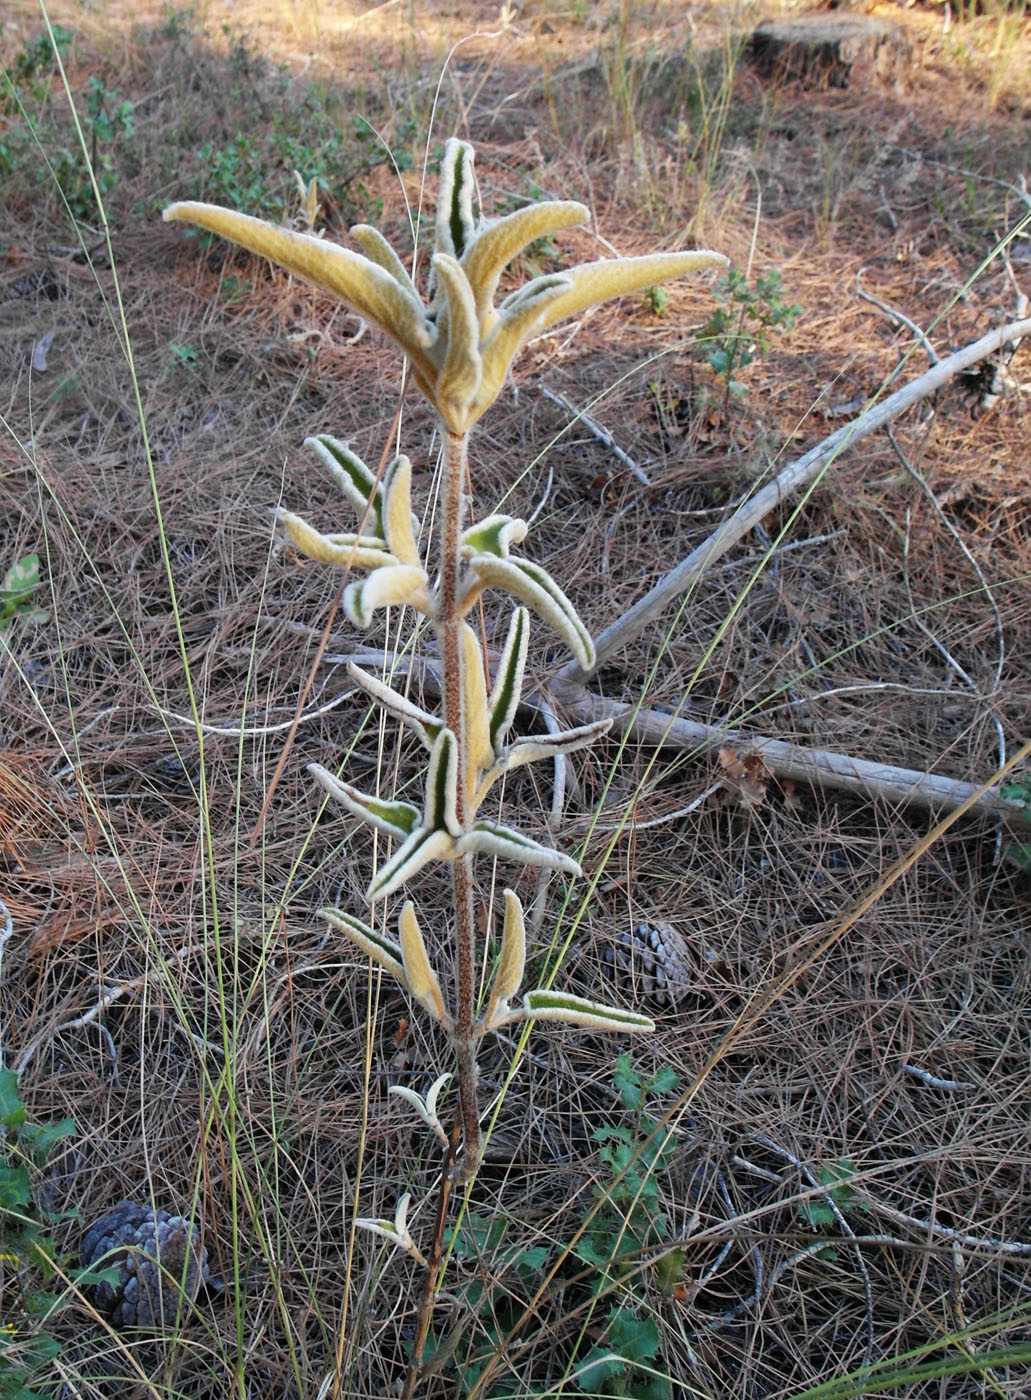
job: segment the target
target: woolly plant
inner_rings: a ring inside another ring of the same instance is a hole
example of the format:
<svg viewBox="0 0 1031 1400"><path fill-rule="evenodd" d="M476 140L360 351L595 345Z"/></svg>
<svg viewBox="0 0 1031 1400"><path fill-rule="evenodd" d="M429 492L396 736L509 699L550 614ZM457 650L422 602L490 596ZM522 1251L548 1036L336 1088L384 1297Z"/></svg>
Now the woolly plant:
<svg viewBox="0 0 1031 1400"><path fill-rule="evenodd" d="M495 304L499 282L506 266L534 240L588 222L588 209L578 202L546 200L491 221L480 216L472 147L454 138L446 146L441 169L428 301L424 301L397 253L377 230L364 224L350 230L362 253L214 205L184 201L166 208L164 219L186 221L233 241L307 279L386 332L404 351L415 383L439 416L443 440L443 507L435 582L425 565L411 501L412 463L399 454L378 477L343 442L324 435L307 441L359 518L350 533L323 534L289 510L277 511L283 533L295 550L335 569L362 573L343 592L343 607L353 624L367 628L378 609L403 605L423 614L436 634L442 666L442 714L433 714L352 664L351 677L386 713L413 731L427 751L423 808L364 792L317 764L309 771L335 802L397 843L365 892L370 906L388 900L430 862L447 862L452 878L451 926L429 940L434 949L453 939L456 986L445 989L411 900L400 909L397 941L345 909L321 909L328 924L398 982L450 1039L456 1065L459 1111L450 1136L437 1115L437 1100L448 1075L439 1078L425 1096L400 1090L446 1147L437 1230L428 1259L417 1247L407 1227L408 1196L403 1196L394 1219L358 1222L404 1249L426 1268L423 1304L406 1394L417 1376L439 1264L449 1181L473 1177L481 1154L476 1052L484 1035L526 1020L562 1022L607 1031L648 1031L654 1024L643 1015L543 987L521 993L526 941L522 902L507 889L494 981L484 1006L478 1007L479 959L474 911L474 860L479 855L581 875L577 861L480 812L496 780L519 765L584 749L607 730L608 720L542 737L510 739L524 680L531 612L558 635L584 669L594 662L593 640L564 592L543 568L513 552L527 537L527 523L500 513L466 524L467 445L470 429L496 399L519 348L552 324L610 298L639 292L696 270L727 263L717 252L691 251L602 260L537 277ZM515 602L497 672L490 678L482 644L469 619L487 589L507 594Z"/></svg>

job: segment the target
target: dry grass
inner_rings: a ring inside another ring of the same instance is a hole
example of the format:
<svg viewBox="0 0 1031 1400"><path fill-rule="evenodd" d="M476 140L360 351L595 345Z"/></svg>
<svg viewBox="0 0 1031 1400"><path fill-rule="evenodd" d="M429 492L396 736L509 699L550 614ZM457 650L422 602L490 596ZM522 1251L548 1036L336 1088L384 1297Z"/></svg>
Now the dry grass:
<svg viewBox="0 0 1031 1400"><path fill-rule="evenodd" d="M119 348L114 269L87 228L88 262L30 149L7 174L0 220L0 566L39 550L50 621L13 634L0 672L0 892L16 924L0 988L3 1057L38 1117L73 1115L73 1143L42 1187L88 1221L125 1195L194 1210L228 1292L204 1299L169 1344L110 1337L79 1300L56 1321L77 1395L387 1395L402 1368L411 1318L410 1265L351 1237L353 1215L392 1215L399 1191L423 1200L434 1175L389 1080L425 1086L440 1049L330 940L313 912L332 900L357 910L374 851L336 817L319 817L305 762L404 789L412 755L354 699L307 717L259 824L283 737L305 685L335 586L288 555L272 555L270 506L336 519L303 437L328 430L378 461L396 406L400 365L374 337L305 289L221 248L185 240L156 221L166 198L212 191L203 144L224 152L244 130L261 197L295 211L288 135L319 145L319 157L349 180L324 205L332 232L370 217L401 239L422 185L422 144L444 58L465 35L502 29L495 6L204 5L170 25L154 6L51 11L80 36L67 54L77 95L91 74L137 105L108 199L118 288L131 338L132 370ZM553 889L535 957L541 965L569 941L560 977L577 991L597 990L604 947L641 918L672 921L688 936L698 981L679 1011L633 1053L643 1072L671 1064L693 1091L675 1121L674 1167L659 1182L673 1232L687 1232L684 1290L664 1297L646 1268L637 1291L659 1324L668 1395L786 1397L861 1364L984 1326L972 1348L1027 1340L1030 1247L1028 877L1000 861L996 834L959 823L811 962L812 952L855 902L928 830L927 818L826 793L771 789L751 815L708 801L687 818L644 824L680 808L716 775L697 757L671 758L629 743L579 762L566 811L598 880L590 896ZM896 15L908 30L916 60L903 91L773 92L736 56L755 14L721 7L538 5L497 37L469 40L449 60L433 129L474 140L486 206L533 192L582 197L622 253L691 235L725 250L754 274L781 270L802 315L725 414L699 406L711 381L693 332L707 319L710 292L699 285L672 289L664 317L615 306L537 341L475 441L476 502L527 516L536 506L535 547L596 633L711 531L742 496L838 423L835 406L874 393L907 348L908 334L854 294L863 285L931 331L940 352L1013 315L1014 291L1002 261L978 265L1025 211L1016 186L1029 169L1029 33L1017 16L991 16L941 34L941 18L918 9ZM792 540L745 590L794 504L704 580L666 633L621 656L600 677L605 694L757 732L980 782L1027 736L1031 695L1027 403L1004 396L984 417L957 384L895 427L904 459L923 476L937 507L880 437L841 457L790 526ZM534 1034L509 1087L473 1207L508 1230L505 1246L548 1245L553 1264L594 1203L598 1126L625 1120L610 1085L617 1046L594 1035ZM565 1266L560 1290L513 1332L507 1360L489 1394L549 1393L600 1335L611 1298L590 1314L589 1281ZM847 1159L856 1169L851 1243L834 1229L834 1257L803 1251L813 1240L798 1198L813 1187L805 1173ZM401 422L418 498L434 514L428 416L409 395ZM986 1377L911 1382L914 1396L1026 1393L1026 1371L999 1366ZM381 640L334 627L308 710L342 696L340 657ZM540 393L543 386L592 411L648 475L644 489L600 442ZM339 114L362 111L413 164L398 176ZM528 826L552 801L545 774L505 793ZM501 1253L461 1263L447 1281L452 1297L483 1276L498 1289ZM2 34L13 60L40 23L28 4ZM52 141L68 129L56 88L37 102ZM460 1362L483 1326L455 1305ZM512 1047L484 1068L489 1090L503 1085ZM46 373L30 373L32 345L53 333ZM513 1329L528 1293L499 1306L498 1326ZM1011 273L1030 292L1025 237ZM427 1394L456 1394L452 1372L429 1381ZM561 253L599 255L586 233ZM543 681L557 657L540 650L532 663ZM422 908L445 891L427 877Z"/></svg>

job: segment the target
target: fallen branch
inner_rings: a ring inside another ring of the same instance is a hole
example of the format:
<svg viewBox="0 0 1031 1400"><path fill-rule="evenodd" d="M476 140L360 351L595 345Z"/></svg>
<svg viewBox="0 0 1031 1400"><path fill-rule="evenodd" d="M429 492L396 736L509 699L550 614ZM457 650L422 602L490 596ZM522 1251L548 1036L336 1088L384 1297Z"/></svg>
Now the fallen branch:
<svg viewBox="0 0 1031 1400"><path fill-rule="evenodd" d="M659 746L713 753L727 746L759 755L775 777L856 793L886 802L909 803L928 810L948 812L963 804L979 786L932 773L878 763L835 752L807 748L720 725L708 725L671 715L668 711L646 710L579 691L563 704L564 716L586 722L609 716L618 732L630 732L635 738ZM972 804L971 810L992 822L1001 821L1021 831L1031 825L1031 816L1019 803L1005 799L994 786ZM440 694L440 676L437 668L424 662L410 668L409 658L386 656L390 672L413 670L418 679L417 693ZM521 714L547 719L548 709L541 697L525 691L518 708ZM382 651L371 655L355 652L331 657L336 664L353 661L385 663ZM693 803L678 813L685 816L693 807ZM666 814L661 820L671 820L676 814Z"/></svg>
<svg viewBox="0 0 1031 1400"><path fill-rule="evenodd" d="M584 684L616 653L636 639L672 600L691 587L699 576L722 556L787 496L814 481L843 450L889 423L914 404L935 392L953 377L999 350L1002 346L1031 333L1031 318L1025 318L994 330L946 358L894 394L871 406L857 419L841 427L779 473L773 481L747 501L704 542L595 639L596 660L589 670L572 661L557 673L550 686L555 695L568 704L575 701Z"/></svg>
<svg viewBox="0 0 1031 1400"><path fill-rule="evenodd" d="M861 759L830 751L803 748L783 741L675 717L661 711L640 709L583 692L567 705L567 713L584 723L609 716L615 729L655 745L711 753L727 747L758 754L775 777L803 782L816 788L834 788L888 803L904 803L935 811L952 811L967 802L980 786L934 774ZM986 818L1026 829L1031 823L1022 804L1003 798L997 787L988 788L969 808Z"/></svg>

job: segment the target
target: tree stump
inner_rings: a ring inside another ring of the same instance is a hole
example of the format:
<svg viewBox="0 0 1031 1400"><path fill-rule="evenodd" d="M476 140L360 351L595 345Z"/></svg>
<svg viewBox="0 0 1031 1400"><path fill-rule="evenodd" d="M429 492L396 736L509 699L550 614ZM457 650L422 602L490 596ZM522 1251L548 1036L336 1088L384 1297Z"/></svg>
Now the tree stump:
<svg viewBox="0 0 1031 1400"><path fill-rule="evenodd" d="M883 81L897 78L908 61L908 48L898 27L867 16L818 14L790 20L764 22L754 31L751 42L751 57L763 73L777 80L794 81L809 87L848 87L857 66Z"/></svg>

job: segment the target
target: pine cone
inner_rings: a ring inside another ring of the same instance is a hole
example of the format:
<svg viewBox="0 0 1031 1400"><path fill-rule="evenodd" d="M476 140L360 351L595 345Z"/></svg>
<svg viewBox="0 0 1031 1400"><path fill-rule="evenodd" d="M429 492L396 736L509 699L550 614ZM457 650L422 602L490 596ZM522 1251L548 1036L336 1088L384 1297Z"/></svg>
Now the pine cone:
<svg viewBox="0 0 1031 1400"><path fill-rule="evenodd" d="M88 1228L80 1247L83 1266L101 1268L116 1267L119 1275L117 1285L97 1284L90 1289L93 1305L116 1327L159 1329L176 1318L209 1280L208 1253L201 1243L200 1232L183 1217L149 1205L123 1200Z"/></svg>
<svg viewBox="0 0 1031 1400"><path fill-rule="evenodd" d="M628 987L640 999L647 999L660 1006L673 1006L690 992L694 980L687 943L681 934L667 922L657 922L653 924L640 923L630 932L623 931L615 945L605 947L604 958L610 976L620 985Z"/></svg>

